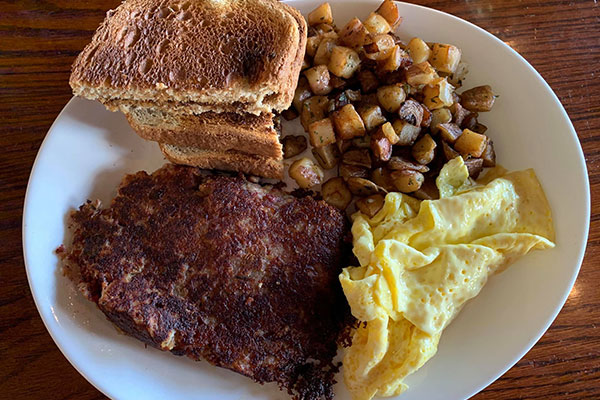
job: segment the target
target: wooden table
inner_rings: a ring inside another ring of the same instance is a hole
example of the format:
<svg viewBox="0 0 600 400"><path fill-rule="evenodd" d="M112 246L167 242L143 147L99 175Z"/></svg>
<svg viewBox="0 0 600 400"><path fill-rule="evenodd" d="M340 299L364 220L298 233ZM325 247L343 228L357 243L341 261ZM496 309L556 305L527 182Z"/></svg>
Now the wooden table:
<svg viewBox="0 0 600 400"><path fill-rule="evenodd" d="M22 207L29 173L40 144L56 116L71 97L68 79L72 60L88 41L107 10L116 6L120 0L29 0L20 2L0 1L0 286L0 399L97 399L105 397L90 385L64 358L45 329L32 300L24 269L21 242ZM552 326L533 349L505 375L477 396L476 399L600 399L600 309L600 270L595 263L600 262L600 206L596 201L600 191L600 8L596 0L576 1L556 0L543 2L528 0L420 0L418 3L451 13L479 25L507 43L521 54L540 72L560 98L575 126L584 149L589 170L592 195L591 229L586 257L577 282L564 308Z"/></svg>

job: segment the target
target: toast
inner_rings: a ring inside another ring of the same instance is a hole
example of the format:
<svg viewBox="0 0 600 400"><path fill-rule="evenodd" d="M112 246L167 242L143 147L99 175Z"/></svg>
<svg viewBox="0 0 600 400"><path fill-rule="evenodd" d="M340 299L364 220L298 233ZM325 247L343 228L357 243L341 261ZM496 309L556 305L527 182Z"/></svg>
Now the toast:
<svg viewBox="0 0 600 400"><path fill-rule="evenodd" d="M307 28L304 20L297 10L275 0L209 0L180 2L175 0L127 0L114 10L109 11L106 18L96 32L92 40L79 55L73 65L70 81L74 94L106 103L141 104L196 113L208 111L231 111L232 107L257 115L274 110L281 111L287 108L292 100L305 49Z"/></svg>
<svg viewBox="0 0 600 400"><path fill-rule="evenodd" d="M274 118L273 113L264 113L258 116L250 114L208 112L196 115L172 113L156 108L133 107L129 109L125 113L129 123L139 136L148 140L184 147L195 147L217 151L225 151L234 150L239 152L278 159L282 159L282 147L279 141L279 134L280 126L278 118Z"/></svg>
<svg viewBox="0 0 600 400"><path fill-rule="evenodd" d="M170 144L159 143L160 148L164 156L170 161L176 164L181 164L199 167L205 169L214 169L228 171L236 171L268 178L279 179L283 179L283 165L282 161L278 159L233 151L229 151L223 152L192 147L185 147L169 145Z"/></svg>

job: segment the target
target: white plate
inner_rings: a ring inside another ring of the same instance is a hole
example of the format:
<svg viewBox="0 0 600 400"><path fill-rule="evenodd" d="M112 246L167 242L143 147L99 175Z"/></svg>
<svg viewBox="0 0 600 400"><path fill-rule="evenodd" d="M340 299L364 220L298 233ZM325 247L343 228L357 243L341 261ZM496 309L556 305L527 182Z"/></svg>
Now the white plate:
<svg viewBox="0 0 600 400"><path fill-rule="evenodd" d="M530 254L502 274L491 279L479 297L470 302L444 333L436 356L406 382L411 386L402 399L461 399L469 397L495 380L524 355L547 329L563 305L577 276L587 240L589 216L589 191L585 162L576 134L564 110L547 84L525 60L495 37L468 22L434 10L403 3L399 5L404 19L398 34L405 40L417 35L428 41L450 42L459 46L471 69L464 87L489 83L500 96L492 112L481 115L495 144L500 162L510 169L535 168L546 192L553 211L557 235L556 249ZM106 395L120 399L197 399L286 398L274 385L260 386L235 373L144 347L140 342L119 334L91 302L84 299L60 273L54 249L64 241L66 213L89 199L110 200L123 174L145 169L151 172L165 162L156 145L139 139L130 129L121 114L107 112L100 104L75 98L67 105L50 130L39 152L30 179L24 208L23 237L26 267L32 292L42 319L59 348L80 373ZM330 0L336 21L340 24L354 16L365 17L377 6L378 1L354 1ZM305 14L317 5L318 1L300 0L292 3ZM338 398L347 398L343 385L337 384Z"/></svg>

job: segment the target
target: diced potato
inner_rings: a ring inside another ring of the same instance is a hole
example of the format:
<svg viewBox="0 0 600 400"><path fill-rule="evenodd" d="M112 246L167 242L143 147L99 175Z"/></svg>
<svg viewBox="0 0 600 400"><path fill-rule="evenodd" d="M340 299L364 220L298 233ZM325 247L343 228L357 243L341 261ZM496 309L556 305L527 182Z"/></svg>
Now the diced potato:
<svg viewBox="0 0 600 400"><path fill-rule="evenodd" d="M483 160L480 158L470 158L472 159L465 160L464 163L468 170L469 174L470 177L476 180L483 169Z"/></svg>
<svg viewBox="0 0 600 400"><path fill-rule="evenodd" d="M289 108L281 112L281 116L287 121L293 120L299 116L298 112L293 108Z"/></svg>
<svg viewBox="0 0 600 400"><path fill-rule="evenodd" d="M331 8L329 3L325 2L308 14L308 22L309 26L315 26L321 24L333 24L333 18Z"/></svg>
<svg viewBox="0 0 600 400"><path fill-rule="evenodd" d="M389 192L395 191L397 190L391 178L390 171L384 168L377 168L373 170L372 169L370 178L375 184Z"/></svg>
<svg viewBox="0 0 600 400"><path fill-rule="evenodd" d="M375 93L370 93L368 94L363 94L361 97L360 105L361 107L365 105L378 105L379 103L378 104L377 94Z"/></svg>
<svg viewBox="0 0 600 400"><path fill-rule="evenodd" d="M312 36L307 38L306 47L306 54L311 57L314 57L321 42L323 38L320 36Z"/></svg>
<svg viewBox="0 0 600 400"><path fill-rule="evenodd" d="M335 144L331 144L329 145L320 147L316 147L312 149L312 153L315 158L321 167L327 170L334 168L337 165L340 158L340 154Z"/></svg>
<svg viewBox="0 0 600 400"><path fill-rule="evenodd" d="M478 158L481 157L487 146L487 136L474 132L468 129L465 129L462 134L457 140L454 147L463 157L463 158L472 157Z"/></svg>
<svg viewBox="0 0 600 400"><path fill-rule="evenodd" d="M459 156L460 154L451 147L447 142L443 141L442 146L444 157L447 161L449 161Z"/></svg>
<svg viewBox="0 0 600 400"><path fill-rule="evenodd" d="M415 163L403 157L398 156L394 156L390 158L387 164L387 168L394 170L404 170L408 169L418 171L424 173L429 171L429 168L427 166Z"/></svg>
<svg viewBox="0 0 600 400"><path fill-rule="evenodd" d="M396 45L393 37L387 34L377 34L372 37L372 41L368 43L363 46L365 52L364 56L371 60L384 60L388 58Z"/></svg>
<svg viewBox="0 0 600 400"><path fill-rule="evenodd" d="M426 178L422 185L420 189L412 193L411 192L411 196L421 200L432 200L439 199L439 191L437 187L434 179L428 179Z"/></svg>
<svg viewBox="0 0 600 400"><path fill-rule="evenodd" d="M400 192L407 193L412 193L416 191L420 188L423 183L425 179L423 174L417 171L407 169L405 170L400 170L392 172L391 175L392 180L395 186Z"/></svg>
<svg viewBox="0 0 600 400"><path fill-rule="evenodd" d="M335 130L339 138L344 140L363 135L366 133L365 126L360 116L356 111L352 104L347 104L339 110L334 112L331 114L335 128Z"/></svg>
<svg viewBox="0 0 600 400"><path fill-rule="evenodd" d="M327 66L323 65L318 65L304 71L304 75L306 76L309 85L312 92L317 95L325 95L331 92L332 88L330 84L330 74Z"/></svg>
<svg viewBox="0 0 600 400"><path fill-rule="evenodd" d="M337 34L333 26L329 24L325 23L316 26L315 29L318 35L322 36L332 32Z"/></svg>
<svg viewBox="0 0 600 400"><path fill-rule="evenodd" d="M486 112L491 110L495 101L495 96L492 91L491 87L488 85L484 85L470 89L464 92L460 96L461 100L460 102L462 106L471 111L478 112Z"/></svg>
<svg viewBox="0 0 600 400"><path fill-rule="evenodd" d="M308 158L302 158L295 161L289 168L288 173L290 177L296 181L300 188L307 189L320 184L323 180L324 176L323 172L320 167Z"/></svg>
<svg viewBox="0 0 600 400"><path fill-rule="evenodd" d="M450 110L452 113L453 118L453 122L457 124L459 126L461 126L464 120L471 112L464 108L459 102L455 102L450 108Z"/></svg>
<svg viewBox="0 0 600 400"><path fill-rule="evenodd" d="M346 180L350 177L354 177L367 178L369 177L369 171L367 168L359 166L342 163L339 166L338 174Z"/></svg>
<svg viewBox="0 0 600 400"><path fill-rule="evenodd" d="M310 143L314 147L322 147L336 142L336 138L332 122L330 118L326 117L309 125L309 131L308 129Z"/></svg>
<svg viewBox="0 0 600 400"><path fill-rule="evenodd" d="M336 45L335 43L335 39L329 38L325 38L320 42L316 52L313 59L313 65L328 65L333 49Z"/></svg>
<svg viewBox="0 0 600 400"><path fill-rule="evenodd" d="M367 131L371 131L378 126L386 122L386 120L381 109L378 105L367 104L365 105L361 105L358 110L360 116L363 121L365 127Z"/></svg>
<svg viewBox="0 0 600 400"><path fill-rule="evenodd" d="M392 152L392 145L388 139L382 135L376 135L378 134L372 136L371 141L371 149L374 157L381 161L387 161L390 159Z"/></svg>
<svg viewBox="0 0 600 400"><path fill-rule="evenodd" d="M410 60L409 56L399 45L395 45L391 51L388 57L380 64L379 69L382 72L386 73L393 72L397 70L401 67L409 64Z"/></svg>
<svg viewBox="0 0 600 400"><path fill-rule="evenodd" d="M370 148L371 142L371 135L366 135L354 138L351 141L352 147L355 147L360 149L363 148Z"/></svg>
<svg viewBox="0 0 600 400"><path fill-rule="evenodd" d="M414 86L428 85L438 78L438 76L436 72L430 64L426 60L425 62L411 65L406 71L406 80L409 85Z"/></svg>
<svg viewBox="0 0 600 400"><path fill-rule="evenodd" d="M489 168L490 167L495 167L496 165L496 156L492 141L488 138L488 142L486 148L481 157L483 160L483 167Z"/></svg>
<svg viewBox="0 0 600 400"><path fill-rule="evenodd" d="M376 194L379 192L379 188L376 184L371 181L367 179L355 177L350 177L347 181L348 187L351 193L358 196L368 196Z"/></svg>
<svg viewBox="0 0 600 400"><path fill-rule="evenodd" d="M414 100L406 100L402 105L398 111L398 114L400 118L415 126L420 127L423 120L424 110L420 103Z"/></svg>
<svg viewBox="0 0 600 400"><path fill-rule="evenodd" d="M429 84L423 88L423 92L424 98L423 102L425 106L432 110L439 109L439 108L452 106L454 102L453 95L454 88L450 85L446 79L441 79L434 85Z"/></svg>
<svg viewBox="0 0 600 400"><path fill-rule="evenodd" d="M356 200L356 206L359 211L371 218L377 214L383 207L385 200L384 196L380 194L377 194Z"/></svg>
<svg viewBox="0 0 600 400"><path fill-rule="evenodd" d="M442 140L451 144L454 144L457 140L463 133L459 126L453 123L443 123L438 126L439 130L440 136Z"/></svg>
<svg viewBox="0 0 600 400"><path fill-rule="evenodd" d="M375 73L371 70L365 69L361 69L357 74L361 87L362 93L368 93L378 88L379 86L379 81Z"/></svg>
<svg viewBox="0 0 600 400"><path fill-rule="evenodd" d="M346 140L338 139L336 143L336 145L340 153L345 153L351 146L351 140Z"/></svg>
<svg viewBox="0 0 600 400"><path fill-rule="evenodd" d="M432 52L426 42L419 38L415 37L409 41L408 46L408 50L411 57L413 61L413 63L418 64L428 61L430 57Z"/></svg>
<svg viewBox="0 0 600 400"><path fill-rule="evenodd" d="M350 48L341 46L337 46L333 48L328 65L329 71L335 75L347 79L351 77L358 68L360 64L360 58L357 52Z"/></svg>
<svg viewBox="0 0 600 400"><path fill-rule="evenodd" d="M403 88L402 84L393 84L395 85L382 86L377 89L377 97L379 102L384 109L388 112L394 112L398 111L406 99L406 93Z"/></svg>
<svg viewBox="0 0 600 400"><path fill-rule="evenodd" d="M420 125L420 127L424 127L428 128L430 125L432 118L432 113L424 104L420 104L423 110L423 116L422 121Z"/></svg>
<svg viewBox="0 0 600 400"><path fill-rule="evenodd" d="M435 156L435 149L437 145L436 143L429 134L426 134L414 144L412 148L411 153L414 159L420 164L425 165L431 162Z"/></svg>
<svg viewBox="0 0 600 400"><path fill-rule="evenodd" d="M284 159L288 159L293 157L303 152L307 147L307 141L305 137L300 135L290 136L292 135L284 137L282 140L283 154Z"/></svg>
<svg viewBox="0 0 600 400"><path fill-rule="evenodd" d="M429 60L432 66L439 72L451 74L456 71L461 59L461 50L455 46L446 44L434 43L432 47L432 53Z"/></svg>
<svg viewBox="0 0 600 400"><path fill-rule="evenodd" d="M354 18L345 25L339 33L339 39L341 44L354 48L360 48L366 43L367 37L369 33L361 21L357 18Z"/></svg>
<svg viewBox="0 0 600 400"><path fill-rule="evenodd" d="M369 150L367 149L355 149L347 151L343 154L342 159L343 163L356 166L368 168L372 168L372 162Z"/></svg>
<svg viewBox="0 0 600 400"><path fill-rule="evenodd" d="M478 114L475 112L469 114L465 117L460 125L461 129L467 129L474 130L478 123Z"/></svg>
<svg viewBox="0 0 600 400"><path fill-rule="evenodd" d="M400 24L402 20L400 13L396 4L391 0L384 0L380 7L375 11L380 15L385 18L385 19L391 27L392 30L396 28Z"/></svg>
<svg viewBox="0 0 600 400"><path fill-rule="evenodd" d="M395 144L402 146L408 146L413 145L419 134L421 130L421 128L411 124L404 120L400 119L394 121L392 125L396 134L398 137L398 142Z"/></svg>
<svg viewBox="0 0 600 400"><path fill-rule="evenodd" d="M345 210L350 203L352 199L352 195L345 182L341 177L335 177L330 179L322 185L321 194L324 200L329 204L341 210Z"/></svg>
<svg viewBox="0 0 600 400"><path fill-rule="evenodd" d="M488 127L484 125L478 122L477 122L471 131L472 130L478 133L483 134L487 131Z"/></svg>
<svg viewBox="0 0 600 400"><path fill-rule="evenodd" d="M392 145L397 144L400 139L396 133L391 123L387 122L382 125L379 128L375 134L375 136L380 137L385 137Z"/></svg>
<svg viewBox="0 0 600 400"><path fill-rule="evenodd" d="M391 31L391 27L387 20L381 15L373 12L367 18L364 22L365 28L372 34L383 34L387 33Z"/></svg>
<svg viewBox="0 0 600 400"><path fill-rule="evenodd" d="M296 88L293 100L293 106L299 113L302 112L302 105L304 101L308 98L312 96L309 85L308 84L308 80L304 77L300 77L298 84Z"/></svg>
<svg viewBox="0 0 600 400"><path fill-rule="evenodd" d="M461 87L464 80L469 71L468 70L468 65L464 62L461 61L458 65L455 72L453 73L449 79L449 81L453 86L457 88Z"/></svg>
<svg viewBox="0 0 600 400"><path fill-rule="evenodd" d="M305 56L302 63L301 68L302 71L308 68L310 68L311 64L311 62L310 58Z"/></svg>
<svg viewBox="0 0 600 400"><path fill-rule="evenodd" d="M327 97L323 96L314 96L305 100L302 105L302 110L300 114L301 122L305 130L308 131L310 124L325 118L326 114L326 108L329 104Z"/></svg>

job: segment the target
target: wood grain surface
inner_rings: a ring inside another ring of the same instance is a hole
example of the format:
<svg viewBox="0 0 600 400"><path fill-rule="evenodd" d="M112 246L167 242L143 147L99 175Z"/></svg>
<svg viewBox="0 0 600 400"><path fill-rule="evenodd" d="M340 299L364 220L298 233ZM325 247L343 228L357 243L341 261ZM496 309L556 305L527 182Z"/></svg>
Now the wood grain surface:
<svg viewBox="0 0 600 400"><path fill-rule="evenodd" d="M0 2L0 399L100 399L104 397L75 370L61 354L44 327L31 297L23 263L21 236L22 207L29 174L38 149L51 124L71 96L68 80L72 60L88 41L107 10L116 6L119 0L25 0ZM600 266L600 206L597 202L600 190L600 7L595 0L576 1L554 0L419 0L420 4L448 12L475 23L497 36L521 54L539 71L559 97L574 124L586 155L592 194L592 211L589 242L581 272L564 308L550 329L527 355L502 377L474 398L478 400L491 399L600 399Z"/></svg>

